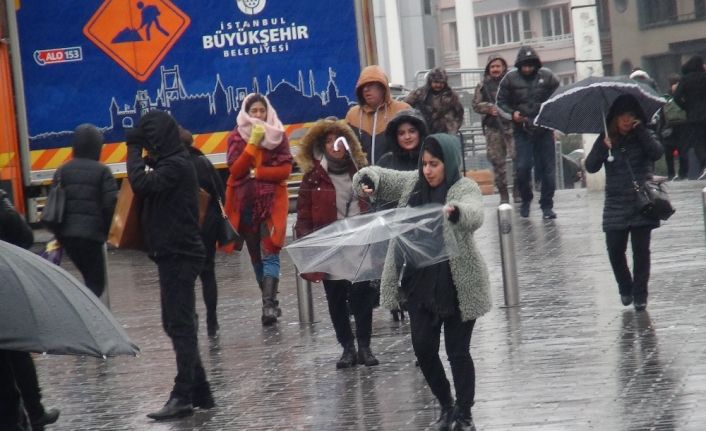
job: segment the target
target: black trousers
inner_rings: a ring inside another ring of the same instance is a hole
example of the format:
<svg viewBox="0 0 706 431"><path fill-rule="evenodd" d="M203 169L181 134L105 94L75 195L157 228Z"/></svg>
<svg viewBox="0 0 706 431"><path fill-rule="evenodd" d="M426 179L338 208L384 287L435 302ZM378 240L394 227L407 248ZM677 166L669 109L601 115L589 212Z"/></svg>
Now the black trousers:
<svg viewBox="0 0 706 431"><path fill-rule="evenodd" d="M73 263L81 273L85 284L97 297L101 296L104 290L106 281L106 275L105 270L106 266L102 242L90 240L82 238L68 237L59 238L60 243Z"/></svg>
<svg viewBox="0 0 706 431"><path fill-rule="evenodd" d="M672 135L668 138L662 140L665 152L665 159L669 178L674 177L677 172L674 165L675 161L673 153L674 149L678 151L678 176L683 179L688 179L688 173L689 162L688 158L689 142L686 132L688 131L681 126L672 126Z"/></svg>
<svg viewBox="0 0 706 431"><path fill-rule="evenodd" d="M648 294L648 284L650 272L650 253L651 227L633 227L628 229L606 231L606 242L610 263L621 295L633 295L636 301L646 301ZM631 241L633 256L633 273L631 274L627 261L626 252L629 237Z"/></svg>
<svg viewBox="0 0 706 431"><path fill-rule="evenodd" d="M441 318L433 312L415 306L408 309L411 328L411 336L414 351L424 376L432 392L443 406L452 406L453 400L449 382L439 355L441 329L443 325L446 351L451 368L456 396L456 404L464 411L469 411L474 402L475 390L475 368L470 352L470 343L475 321L462 321L459 312L448 318Z"/></svg>
<svg viewBox="0 0 706 431"><path fill-rule="evenodd" d="M699 162L701 170L706 166L706 124L698 123L688 123L681 126L683 132L682 139L686 141L686 145L692 147Z"/></svg>
<svg viewBox="0 0 706 431"><path fill-rule="evenodd" d="M160 284L160 294L163 328L172 341L176 355L177 373L171 397L176 397L187 402L191 402L194 388L206 382L205 370L202 365L198 348L197 333L197 317L195 309L195 281L203 266L203 260L182 256L171 256L157 260Z"/></svg>
<svg viewBox="0 0 706 431"><path fill-rule="evenodd" d="M372 323L373 309L377 300L377 291L369 282L351 283L345 280L325 280L323 281L329 312L338 342L344 347L353 344L354 338L350 323L350 313L352 312L355 319L356 337L359 347L369 347L372 333Z"/></svg>
<svg viewBox="0 0 706 431"><path fill-rule="evenodd" d="M216 319L216 312L218 296L217 285L215 271L215 261L217 228L213 227L206 231L202 232L202 238L206 251L206 259L199 275L202 285L202 289L203 299L206 307L207 315L207 319Z"/></svg>
<svg viewBox="0 0 706 431"><path fill-rule="evenodd" d="M0 350L0 429L4 430L7 429L11 430L16 429L21 420L21 410L20 393L16 385L12 363L9 351Z"/></svg>

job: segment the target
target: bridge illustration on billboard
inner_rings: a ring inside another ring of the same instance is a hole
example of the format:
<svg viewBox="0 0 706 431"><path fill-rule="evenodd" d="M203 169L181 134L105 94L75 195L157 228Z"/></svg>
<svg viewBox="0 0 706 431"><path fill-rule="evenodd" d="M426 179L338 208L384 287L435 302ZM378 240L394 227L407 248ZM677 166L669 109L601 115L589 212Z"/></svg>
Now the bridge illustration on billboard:
<svg viewBox="0 0 706 431"><path fill-rule="evenodd" d="M351 104L349 97L342 95L335 81L336 73L332 68L328 68L328 80L324 90L318 91L313 72L309 69L306 81L304 72L298 71L298 81L295 85L283 79L275 84L269 74L266 78L266 87L262 89L257 77L253 77L250 87L226 85L219 74L215 75L213 91L209 92L190 94L183 83L178 64L170 68L160 66L160 86L156 90L153 97L148 89L138 89L130 102L118 101L114 95L106 105L110 121L108 126L96 124L104 133L106 143L125 141L125 130L133 127L146 112L156 109L170 112L182 126L197 134L232 130L235 125L235 120L242 101L249 92L260 92L266 95L277 111L283 124L295 124L310 121L329 116L344 117ZM52 131L30 136L31 148L44 149L69 146L74 131Z"/></svg>

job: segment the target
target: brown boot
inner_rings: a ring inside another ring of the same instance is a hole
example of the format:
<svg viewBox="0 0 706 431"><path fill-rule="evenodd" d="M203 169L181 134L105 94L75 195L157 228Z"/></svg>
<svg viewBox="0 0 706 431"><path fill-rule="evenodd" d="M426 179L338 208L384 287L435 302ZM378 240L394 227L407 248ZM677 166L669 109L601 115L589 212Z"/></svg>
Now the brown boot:
<svg viewBox="0 0 706 431"><path fill-rule="evenodd" d="M500 204L504 204L509 203L509 196L507 187L501 187L503 188L499 188L500 200Z"/></svg>

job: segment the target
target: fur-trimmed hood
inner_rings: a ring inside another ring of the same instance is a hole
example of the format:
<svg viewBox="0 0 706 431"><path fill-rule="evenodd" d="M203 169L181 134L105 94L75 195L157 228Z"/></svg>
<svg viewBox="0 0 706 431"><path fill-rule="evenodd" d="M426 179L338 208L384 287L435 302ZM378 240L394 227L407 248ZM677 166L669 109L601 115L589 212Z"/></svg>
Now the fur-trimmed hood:
<svg viewBox="0 0 706 431"><path fill-rule="evenodd" d="M356 164L360 168L368 165L366 155L363 151L360 143L354 132L345 120L322 119L318 121L310 128L302 139L299 145L299 151L295 159L303 174L306 174L314 168L314 160L321 160L324 153L324 144L326 135L333 132L335 135L345 137L348 142L350 148Z"/></svg>

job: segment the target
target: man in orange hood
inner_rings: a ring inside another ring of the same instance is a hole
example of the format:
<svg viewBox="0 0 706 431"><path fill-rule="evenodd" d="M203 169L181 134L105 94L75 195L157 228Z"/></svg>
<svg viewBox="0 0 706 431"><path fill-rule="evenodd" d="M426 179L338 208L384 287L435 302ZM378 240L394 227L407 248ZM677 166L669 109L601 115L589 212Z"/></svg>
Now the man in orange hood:
<svg viewBox="0 0 706 431"><path fill-rule="evenodd" d="M351 108L348 112L345 119L354 131L362 145L363 150L367 155L370 165L375 164L379 158L389 150L385 135L385 131L389 120L399 111L410 108L409 104L392 99L387 77L379 65L366 66L362 71L356 85L356 94L359 104Z"/></svg>

